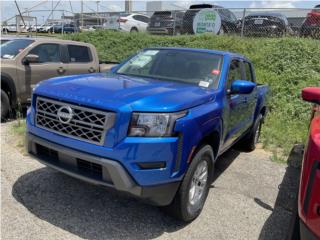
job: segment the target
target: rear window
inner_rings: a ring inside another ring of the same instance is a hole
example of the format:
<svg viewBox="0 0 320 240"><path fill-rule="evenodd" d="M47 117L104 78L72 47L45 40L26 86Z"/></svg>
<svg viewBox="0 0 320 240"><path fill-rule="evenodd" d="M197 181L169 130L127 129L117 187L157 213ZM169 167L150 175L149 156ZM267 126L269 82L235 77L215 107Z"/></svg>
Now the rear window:
<svg viewBox="0 0 320 240"><path fill-rule="evenodd" d="M313 12L316 12L320 13L320 5L315 6L315 9L313 10Z"/></svg>
<svg viewBox="0 0 320 240"><path fill-rule="evenodd" d="M92 60L92 57L89 48L85 46L72 45L68 45L69 59L69 60L71 63L76 62L84 63L93 61Z"/></svg>
<svg viewBox="0 0 320 240"><path fill-rule="evenodd" d="M209 8L213 8L214 6L210 4L199 4L195 5L191 5L189 9L196 9Z"/></svg>
<svg viewBox="0 0 320 240"><path fill-rule="evenodd" d="M170 16L171 14L171 12L169 11L162 11L160 12L154 12L153 16L154 15L165 15Z"/></svg>

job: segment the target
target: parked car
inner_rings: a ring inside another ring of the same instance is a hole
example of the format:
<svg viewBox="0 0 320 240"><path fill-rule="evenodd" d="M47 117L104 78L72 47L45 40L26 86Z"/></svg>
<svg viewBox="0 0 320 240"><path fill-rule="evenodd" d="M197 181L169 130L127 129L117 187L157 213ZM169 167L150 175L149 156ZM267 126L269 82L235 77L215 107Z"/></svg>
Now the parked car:
<svg viewBox="0 0 320 240"><path fill-rule="evenodd" d="M298 198L298 215L294 216L292 228L288 239L315 240L320 239L320 161L320 87L309 87L302 90L302 99L313 104L312 109L309 134L302 164L300 183Z"/></svg>
<svg viewBox="0 0 320 240"><path fill-rule="evenodd" d="M302 25L300 31L300 36L307 37L309 36L315 38L320 39L320 5L317 5L311 12L307 14L307 16Z"/></svg>
<svg viewBox="0 0 320 240"><path fill-rule="evenodd" d="M52 28L53 25L51 24L45 24L41 26L38 30L38 32L43 33L49 33Z"/></svg>
<svg viewBox="0 0 320 240"><path fill-rule="evenodd" d="M287 19L284 15L280 13L264 12L254 13L250 14L244 18L244 36L260 36L281 37L287 35L292 35L293 32Z"/></svg>
<svg viewBox="0 0 320 240"><path fill-rule="evenodd" d="M24 105L28 103L30 99L33 87L41 81L50 77L61 76L83 73L91 73L105 71L112 66L108 64L99 64L98 56L95 47L90 44L79 42L47 38L16 38L1 44L1 99L6 101L1 101L1 120L6 119L10 110L16 108L18 101Z"/></svg>
<svg viewBox="0 0 320 240"><path fill-rule="evenodd" d="M149 25L147 29L148 32L152 34L156 34L175 35L180 35L182 27L182 23L183 17L185 13L184 11L157 11L151 16Z"/></svg>
<svg viewBox="0 0 320 240"><path fill-rule="evenodd" d="M140 14L124 14L117 19L118 25L118 30L128 32L145 32L148 26L150 19L148 16Z"/></svg>
<svg viewBox="0 0 320 240"><path fill-rule="evenodd" d="M182 33L187 34L194 34L193 27L193 21L197 13L202 9L211 8L215 9L218 13L221 19L221 27L218 34L223 35L221 34L230 33L237 33L239 30L239 22L234 14L229 10L217 5L207 4L194 4L196 5L191 5L189 8L186 12L183 18L183 22Z"/></svg>
<svg viewBox="0 0 320 240"><path fill-rule="evenodd" d="M4 33L13 32L17 32L17 25L15 24L7 24L9 25L2 26L2 32Z"/></svg>
<svg viewBox="0 0 320 240"><path fill-rule="evenodd" d="M59 25L54 25L50 27L49 32L52 33L73 33L78 32L80 31L78 27L73 24L57 24Z"/></svg>
<svg viewBox="0 0 320 240"><path fill-rule="evenodd" d="M214 165L217 157L230 148L237 142L248 150L253 150L258 140L263 120L267 113L267 99L268 86L256 84L253 66L249 59L239 54L212 50L180 48L149 48L138 53L112 69L110 74L80 75L47 80L42 82L34 89L32 105L27 114L27 140L28 152L42 163L64 173L88 182L125 192L158 206L164 206L168 213L183 221L190 222L199 215L203 207L214 176Z"/></svg>

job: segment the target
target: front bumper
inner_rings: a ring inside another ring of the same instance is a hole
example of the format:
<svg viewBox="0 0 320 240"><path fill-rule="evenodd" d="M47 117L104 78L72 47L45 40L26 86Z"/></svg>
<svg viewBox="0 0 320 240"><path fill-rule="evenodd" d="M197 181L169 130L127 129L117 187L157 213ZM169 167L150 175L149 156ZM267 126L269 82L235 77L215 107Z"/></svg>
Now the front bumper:
<svg viewBox="0 0 320 240"><path fill-rule="evenodd" d="M117 161L99 157L74 150L38 137L28 132L26 137L27 143L27 150L32 156L36 157L38 161L52 168L71 176L93 184L100 185L114 189L118 191L127 193L154 205L163 206L170 204L173 199L180 184L180 181L150 186L141 186L135 182L133 178L128 173L124 167Z"/></svg>

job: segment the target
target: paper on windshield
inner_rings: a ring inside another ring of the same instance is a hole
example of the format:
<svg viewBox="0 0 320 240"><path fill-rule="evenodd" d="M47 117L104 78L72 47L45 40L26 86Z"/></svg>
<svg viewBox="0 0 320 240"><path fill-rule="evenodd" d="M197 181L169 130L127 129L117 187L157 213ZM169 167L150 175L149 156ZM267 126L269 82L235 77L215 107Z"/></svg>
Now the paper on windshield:
<svg viewBox="0 0 320 240"><path fill-rule="evenodd" d="M141 68L145 66L152 61L152 57L158 53L160 51L156 50L147 50L139 55L134 59L133 60L131 64L134 66L140 67Z"/></svg>
<svg viewBox="0 0 320 240"><path fill-rule="evenodd" d="M210 82L202 81L200 81L199 84L200 87L204 87L208 88L210 84Z"/></svg>
<svg viewBox="0 0 320 240"><path fill-rule="evenodd" d="M146 51L142 54L147 55L154 56L155 55L160 51L158 50L148 50Z"/></svg>
<svg viewBox="0 0 320 240"><path fill-rule="evenodd" d="M150 62L152 61L152 57L151 56L143 55L139 55L141 56L137 56L137 58L132 61L131 65L136 66L141 68L145 66Z"/></svg>

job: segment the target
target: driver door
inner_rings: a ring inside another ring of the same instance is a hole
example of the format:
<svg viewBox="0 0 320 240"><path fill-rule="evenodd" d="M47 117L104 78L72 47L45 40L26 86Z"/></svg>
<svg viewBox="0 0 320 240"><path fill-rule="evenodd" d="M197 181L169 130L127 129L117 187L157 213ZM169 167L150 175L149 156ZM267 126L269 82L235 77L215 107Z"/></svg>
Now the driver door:
<svg viewBox="0 0 320 240"><path fill-rule="evenodd" d="M247 101L246 97L242 94L231 94L230 91L232 83L236 80L240 80L244 78L242 67L242 61L238 59L233 59L229 67L228 76L226 84L226 92L224 114L224 130L225 128L224 135L224 144L223 149L227 148L236 141L240 135L245 131L245 123L244 121L246 117L247 107Z"/></svg>
<svg viewBox="0 0 320 240"><path fill-rule="evenodd" d="M39 56L39 61L36 63L31 63L28 65L24 65L24 71L21 71L19 78L25 80L27 92L29 87L29 92L31 95L31 89L38 83L43 80L45 80L53 77L60 76L64 75L66 71L65 65L62 61L61 56L61 45L54 43L44 43L36 46L26 54L35 54Z"/></svg>

